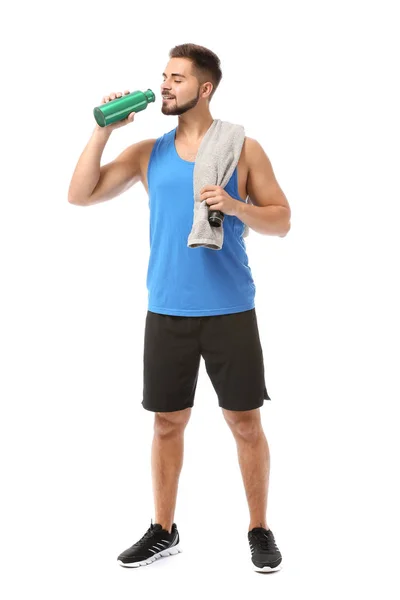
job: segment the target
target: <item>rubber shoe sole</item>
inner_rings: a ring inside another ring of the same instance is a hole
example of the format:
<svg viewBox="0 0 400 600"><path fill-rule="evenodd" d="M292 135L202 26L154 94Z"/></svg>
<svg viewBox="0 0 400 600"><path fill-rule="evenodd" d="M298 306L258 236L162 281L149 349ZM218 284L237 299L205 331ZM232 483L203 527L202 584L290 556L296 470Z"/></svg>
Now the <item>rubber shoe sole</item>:
<svg viewBox="0 0 400 600"><path fill-rule="evenodd" d="M253 562L253 570L259 572L271 572L280 570L281 568L282 559L279 559L279 562L277 561L270 566L257 567Z"/></svg>
<svg viewBox="0 0 400 600"><path fill-rule="evenodd" d="M125 563L118 559L117 561L121 566L134 568L148 565L162 557L166 557L171 555L175 555L182 552L182 550L180 547L180 543L176 545L171 547L157 553L152 556L144 561L141 561Z"/></svg>

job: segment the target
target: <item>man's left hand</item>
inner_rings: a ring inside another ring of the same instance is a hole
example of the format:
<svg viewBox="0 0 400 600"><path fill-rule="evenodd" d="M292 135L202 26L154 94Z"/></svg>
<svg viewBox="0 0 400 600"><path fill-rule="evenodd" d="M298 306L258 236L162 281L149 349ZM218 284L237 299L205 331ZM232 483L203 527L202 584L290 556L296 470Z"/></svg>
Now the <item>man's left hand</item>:
<svg viewBox="0 0 400 600"><path fill-rule="evenodd" d="M229 195L221 186L213 185L207 185L202 188L200 192L200 197L201 201L206 200L206 203L214 210L218 210L227 215L236 216L240 202Z"/></svg>

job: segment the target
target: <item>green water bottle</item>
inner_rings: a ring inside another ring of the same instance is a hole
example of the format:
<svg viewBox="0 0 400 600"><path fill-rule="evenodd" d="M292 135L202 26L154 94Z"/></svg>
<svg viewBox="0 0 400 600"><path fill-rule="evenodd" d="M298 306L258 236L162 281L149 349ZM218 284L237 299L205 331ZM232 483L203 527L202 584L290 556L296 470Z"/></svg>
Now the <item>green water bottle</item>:
<svg viewBox="0 0 400 600"><path fill-rule="evenodd" d="M133 112L137 113L147 108L148 104L155 101L155 95L152 90L148 89L147 91L143 92L139 90L115 99L94 108L93 111L94 116L97 123L100 127L104 127L110 124L127 118L129 114Z"/></svg>

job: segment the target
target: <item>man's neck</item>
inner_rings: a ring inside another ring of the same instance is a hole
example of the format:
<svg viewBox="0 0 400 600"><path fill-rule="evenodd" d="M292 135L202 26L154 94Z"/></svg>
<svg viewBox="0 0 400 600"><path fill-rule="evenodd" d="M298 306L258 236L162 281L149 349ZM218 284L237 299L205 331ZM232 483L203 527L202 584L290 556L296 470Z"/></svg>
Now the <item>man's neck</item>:
<svg viewBox="0 0 400 600"><path fill-rule="evenodd" d="M203 119L199 119L187 121L181 117L179 117L179 122L176 133L176 137L180 139L190 145L194 145L200 141L204 136L214 121L214 120L210 113L208 116Z"/></svg>

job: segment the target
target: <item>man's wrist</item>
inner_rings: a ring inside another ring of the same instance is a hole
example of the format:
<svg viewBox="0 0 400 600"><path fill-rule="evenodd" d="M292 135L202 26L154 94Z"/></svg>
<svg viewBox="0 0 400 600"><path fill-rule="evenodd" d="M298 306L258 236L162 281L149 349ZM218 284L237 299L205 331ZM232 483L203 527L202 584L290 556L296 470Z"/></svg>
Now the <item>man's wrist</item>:
<svg viewBox="0 0 400 600"><path fill-rule="evenodd" d="M103 139L108 139L113 131L108 128L109 127L101 127L98 125L96 125L94 130L94 134L98 137L105 138Z"/></svg>
<svg viewBox="0 0 400 600"><path fill-rule="evenodd" d="M245 203L241 201L237 200L236 199L235 212L234 216L235 216L240 219L243 214L243 212L245 208Z"/></svg>

